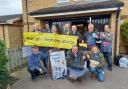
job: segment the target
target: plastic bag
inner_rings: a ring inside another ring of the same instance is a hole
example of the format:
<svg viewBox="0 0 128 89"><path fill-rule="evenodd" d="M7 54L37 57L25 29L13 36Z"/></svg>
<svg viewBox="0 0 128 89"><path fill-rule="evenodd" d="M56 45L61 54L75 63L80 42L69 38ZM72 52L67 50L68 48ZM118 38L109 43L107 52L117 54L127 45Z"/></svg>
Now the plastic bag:
<svg viewBox="0 0 128 89"><path fill-rule="evenodd" d="M120 57L119 63L120 67L125 68L127 68L128 66L128 59L126 57L122 57L121 59Z"/></svg>

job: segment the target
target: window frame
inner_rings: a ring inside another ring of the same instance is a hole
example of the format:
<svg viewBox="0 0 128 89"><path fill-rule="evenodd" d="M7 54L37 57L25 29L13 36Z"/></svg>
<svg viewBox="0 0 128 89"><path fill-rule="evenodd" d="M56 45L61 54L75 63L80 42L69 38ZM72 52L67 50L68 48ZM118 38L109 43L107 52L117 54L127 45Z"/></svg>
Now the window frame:
<svg viewBox="0 0 128 89"><path fill-rule="evenodd" d="M71 0L57 0L57 3L62 3L69 2Z"/></svg>

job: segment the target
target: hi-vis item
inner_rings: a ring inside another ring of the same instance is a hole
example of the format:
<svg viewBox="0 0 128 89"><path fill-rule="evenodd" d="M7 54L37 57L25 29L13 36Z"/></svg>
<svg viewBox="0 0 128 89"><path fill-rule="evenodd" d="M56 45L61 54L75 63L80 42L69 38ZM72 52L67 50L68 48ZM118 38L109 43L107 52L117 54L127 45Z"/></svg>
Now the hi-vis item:
<svg viewBox="0 0 128 89"><path fill-rule="evenodd" d="M50 52L50 58L52 73L52 79L55 80L62 78L66 78L65 77L67 74L67 69L66 62L65 55L64 51L59 51L55 52Z"/></svg>
<svg viewBox="0 0 128 89"><path fill-rule="evenodd" d="M71 49L73 45L76 45L77 41L77 37L75 36L62 35L49 33L42 33L28 32L24 32L24 45L27 46L34 46L34 45L38 46L51 47L62 48L67 49Z"/></svg>
<svg viewBox="0 0 128 89"><path fill-rule="evenodd" d="M85 43L79 43L79 46L87 48L87 44Z"/></svg>

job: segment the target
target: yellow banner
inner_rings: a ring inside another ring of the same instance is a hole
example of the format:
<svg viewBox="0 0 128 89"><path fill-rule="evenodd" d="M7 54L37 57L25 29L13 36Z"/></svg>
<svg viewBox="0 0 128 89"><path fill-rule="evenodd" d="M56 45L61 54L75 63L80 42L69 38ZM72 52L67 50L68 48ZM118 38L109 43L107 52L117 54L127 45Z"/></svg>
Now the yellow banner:
<svg viewBox="0 0 128 89"><path fill-rule="evenodd" d="M36 44L36 46L51 47L61 48L68 49L72 48L73 45L76 45L77 41L77 37L75 36L63 35L57 34L47 33L43 33L29 32L24 32L24 45L26 46L30 45L28 46L35 46Z"/></svg>

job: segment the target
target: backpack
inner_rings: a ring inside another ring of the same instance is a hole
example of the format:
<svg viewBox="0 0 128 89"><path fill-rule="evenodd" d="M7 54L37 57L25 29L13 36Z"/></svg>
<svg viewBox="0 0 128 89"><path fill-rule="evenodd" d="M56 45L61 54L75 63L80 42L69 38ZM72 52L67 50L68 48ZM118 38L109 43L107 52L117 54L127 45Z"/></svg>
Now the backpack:
<svg viewBox="0 0 128 89"><path fill-rule="evenodd" d="M114 64L118 66L119 66L119 61L121 57L122 59L123 55L119 55L115 57L114 60Z"/></svg>

